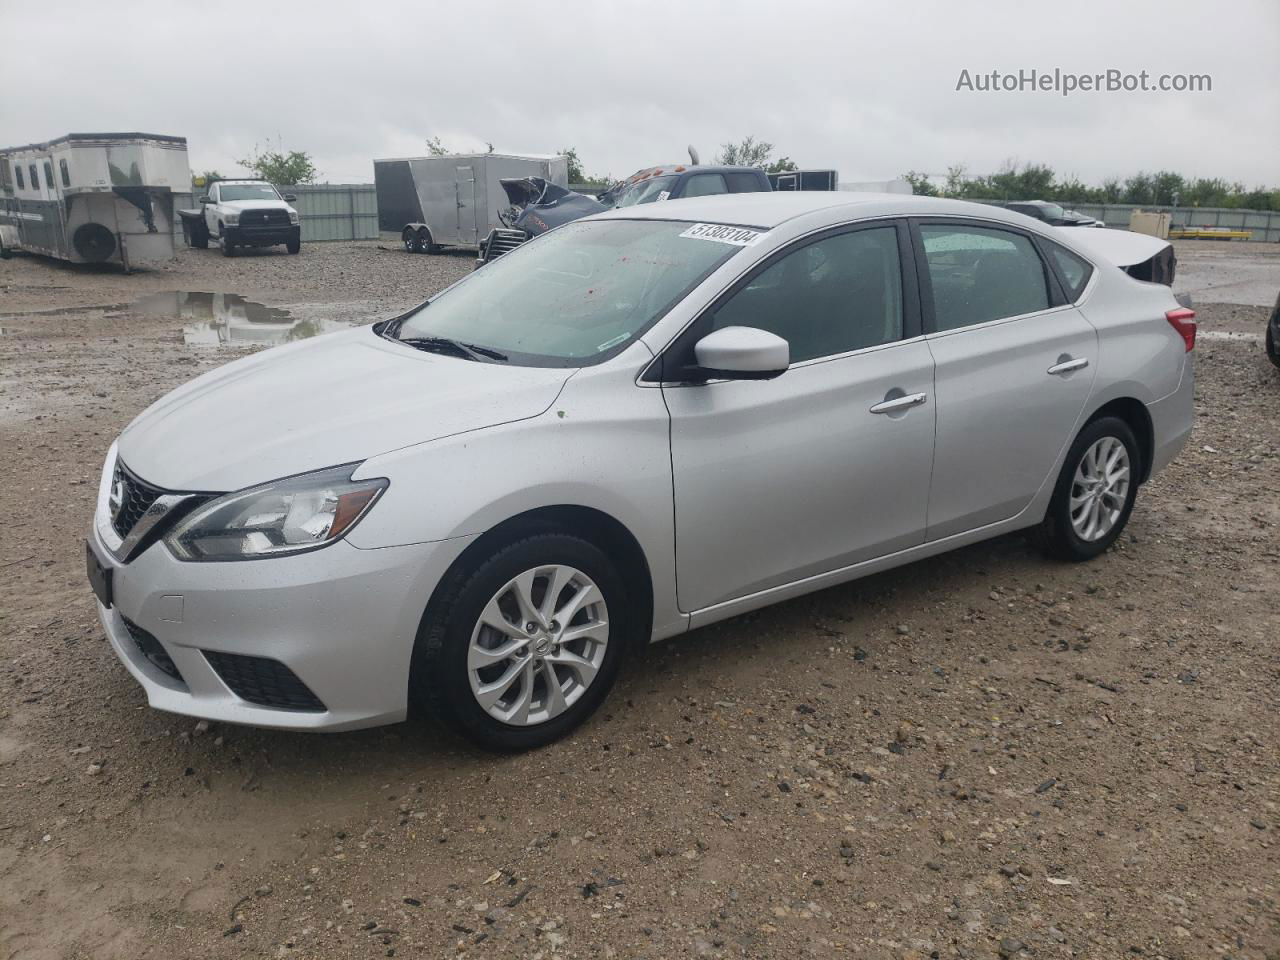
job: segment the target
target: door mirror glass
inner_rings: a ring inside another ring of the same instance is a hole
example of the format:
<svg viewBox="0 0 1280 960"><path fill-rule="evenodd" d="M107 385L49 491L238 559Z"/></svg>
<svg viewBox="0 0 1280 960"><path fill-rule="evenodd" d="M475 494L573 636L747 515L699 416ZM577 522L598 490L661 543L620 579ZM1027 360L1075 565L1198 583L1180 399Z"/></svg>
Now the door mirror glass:
<svg viewBox="0 0 1280 960"><path fill-rule="evenodd" d="M696 342L694 351L700 375L710 378L737 379L770 379L781 375L789 366L790 349L787 341L777 335L758 328L739 326L728 326L714 331Z"/></svg>

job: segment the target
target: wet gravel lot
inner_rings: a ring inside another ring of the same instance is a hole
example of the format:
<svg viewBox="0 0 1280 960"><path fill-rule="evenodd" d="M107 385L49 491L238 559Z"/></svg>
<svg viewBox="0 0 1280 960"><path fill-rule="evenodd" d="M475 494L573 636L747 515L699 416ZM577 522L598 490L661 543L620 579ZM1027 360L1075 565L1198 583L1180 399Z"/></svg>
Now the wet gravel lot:
<svg viewBox="0 0 1280 960"><path fill-rule="evenodd" d="M152 711L102 638L83 573L83 545L102 456L113 437L143 406L199 372L264 344L390 315L468 272L469 256L408 256L389 243L306 246L301 256L183 251L173 264L127 277L19 257L0 264L0 666L0 958L434 957L1075 957L1280 957L1280 374L1263 357L1259 334L1280 282L1280 249L1261 245L1179 244L1179 260L1201 310L1196 433L1176 463L1142 491L1128 531L1113 551L1089 565L1060 566L1011 536L774 607L657 646L633 664L603 711L569 740L527 756L484 756L420 722L342 735L285 734L204 724ZM1208 299L1222 271L1235 269L1264 293Z"/></svg>

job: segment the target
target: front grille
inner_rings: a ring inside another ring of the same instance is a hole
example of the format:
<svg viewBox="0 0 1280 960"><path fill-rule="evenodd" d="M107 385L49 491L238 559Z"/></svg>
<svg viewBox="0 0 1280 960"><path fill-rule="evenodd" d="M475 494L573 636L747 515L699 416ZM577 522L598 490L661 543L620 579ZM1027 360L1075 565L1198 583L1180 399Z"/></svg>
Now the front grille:
<svg viewBox="0 0 1280 960"><path fill-rule="evenodd" d="M112 525L118 535L122 538L126 537L138 521L161 495L167 491L146 483L134 475L117 458L111 490Z"/></svg>
<svg viewBox="0 0 1280 960"><path fill-rule="evenodd" d="M255 210L245 210L240 214L239 223L240 227L285 226L290 225L290 219L288 211L277 209Z"/></svg>
<svg viewBox="0 0 1280 960"><path fill-rule="evenodd" d="M528 235L522 230L504 229L493 229L489 235L485 249L485 262L489 262L515 249L528 239Z"/></svg>
<svg viewBox="0 0 1280 960"><path fill-rule="evenodd" d="M146 660L163 673L185 685L185 681L180 671L165 649L153 635L126 618L122 618L125 626L138 650Z"/></svg>
<svg viewBox="0 0 1280 960"><path fill-rule="evenodd" d="M217 674L235 695L248 702L267 707L302 712L324 712L326 707L295 673L281 662L266 658L225 653L205 650L204 655Z"/></svg>

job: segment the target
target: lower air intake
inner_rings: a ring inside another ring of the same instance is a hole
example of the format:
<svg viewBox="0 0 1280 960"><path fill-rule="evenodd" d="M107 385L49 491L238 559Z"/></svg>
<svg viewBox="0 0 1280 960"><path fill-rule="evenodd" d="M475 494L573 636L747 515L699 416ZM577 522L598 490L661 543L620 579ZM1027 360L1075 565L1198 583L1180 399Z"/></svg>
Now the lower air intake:
<svg viewBox="0 0 1280 960"><path fill-rule="evenodd" d="M247 702L266 707L299 712L324 712L326 707L294 672L281 662L266 658L217 652L205 650L203 655L220 678L234 694Z"/></svg>

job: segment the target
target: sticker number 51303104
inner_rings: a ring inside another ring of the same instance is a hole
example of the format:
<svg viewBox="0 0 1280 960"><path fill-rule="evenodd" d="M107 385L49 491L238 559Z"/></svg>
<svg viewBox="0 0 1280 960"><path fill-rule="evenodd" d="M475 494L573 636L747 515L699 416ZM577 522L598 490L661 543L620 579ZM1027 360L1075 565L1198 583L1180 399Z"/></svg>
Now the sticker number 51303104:
<svg viewBox="0 0 1280 960"><path fill-rule="evenodd" d="M679 235L683 238L693 238L713 241L738 246L748 246L753 244L764 235L764 232L741 227L710 223L698 223L693 225Z"/></svg>

